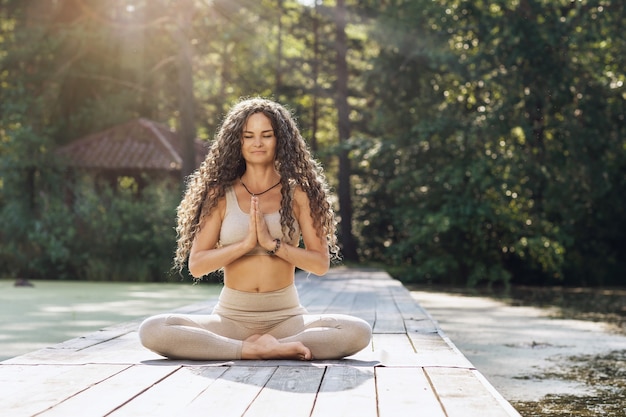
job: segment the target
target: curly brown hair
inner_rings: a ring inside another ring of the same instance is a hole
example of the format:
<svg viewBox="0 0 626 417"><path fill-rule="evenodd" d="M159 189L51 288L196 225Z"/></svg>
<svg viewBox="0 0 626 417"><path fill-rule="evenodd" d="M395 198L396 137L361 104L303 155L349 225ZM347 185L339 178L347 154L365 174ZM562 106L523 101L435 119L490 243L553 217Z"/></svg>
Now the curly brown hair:
<svg viewBox="0 0 626 417"><path fill-rule="evenodd" d="M270 119L277 140L275 166L280 175L281 193L280 223L284 231L288 232L289 236L293 241L294 225L294 216L292 206L292 186L300 186L308 196L315 229L321 238L325 235L332 258L337 258L339 252L336 235L336 221L330 199L329 187L320 164L314 160L304 140L290 111L280 104L268 99L258 97L241 100L227 114L220 127L201 166L188 177L185 194L177 210L177 248L174 259L174 267L181 271L185 265L194 239L207 215L216 207L218 200L224 196L226 189L242 176L247 168L242 155L241 139L246 122L250 116L256 113L262 113Z"/></svg>

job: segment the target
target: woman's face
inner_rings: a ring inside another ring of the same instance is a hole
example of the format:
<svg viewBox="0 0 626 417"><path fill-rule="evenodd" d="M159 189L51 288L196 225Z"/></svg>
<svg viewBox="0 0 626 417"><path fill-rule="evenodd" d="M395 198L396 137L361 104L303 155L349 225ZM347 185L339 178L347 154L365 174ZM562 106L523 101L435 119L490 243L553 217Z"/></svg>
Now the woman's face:
<svg viewBox="0 0 626 417"><path fill-rule="evenodd" d="M262 113L255 113L250 116L244 125L242 137L242 153L244 160L248 163L269 164L273 164L275 156L277 139L274 132L270 119Z"/></svg>

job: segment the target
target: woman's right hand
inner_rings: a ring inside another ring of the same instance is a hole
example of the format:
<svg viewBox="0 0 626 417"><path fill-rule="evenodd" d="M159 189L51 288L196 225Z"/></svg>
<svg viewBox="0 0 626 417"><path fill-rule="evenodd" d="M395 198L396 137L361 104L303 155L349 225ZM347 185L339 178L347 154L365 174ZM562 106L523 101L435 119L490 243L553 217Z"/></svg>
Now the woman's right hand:
<svg viewBox="0 0 626 417"><path fill-rule="evenodd" d="M258 244L257 231L257 221L258 201L258 197L251 197L249 217L249 224L248 233L245 238L242 242L242 246L249 251L253 250Z"/></svg>

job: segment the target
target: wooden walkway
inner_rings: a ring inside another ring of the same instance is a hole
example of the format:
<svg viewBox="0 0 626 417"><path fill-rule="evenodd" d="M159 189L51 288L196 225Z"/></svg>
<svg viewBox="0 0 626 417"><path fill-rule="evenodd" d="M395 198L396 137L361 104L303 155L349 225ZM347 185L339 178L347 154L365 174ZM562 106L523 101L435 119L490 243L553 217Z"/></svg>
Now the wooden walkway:
<svg viewBox="0 0 626 417"><path fill-rule="evenodd" d="M141 347L137 334L138 321L112 327L41 350L0 362L0 415L4 417L39 416L85 417L92 416L137 416L298 417L400 417L404 416L449 417L520 416L457 349L428 314L413 299L400 282L389 277L385 272L373 270L338 269L321 278L299 274L297 280L301 301L311 312L330 312L352 314L363 318L372 325L374 333L370 348L342 361L254 361L200 362L167 360ZM176 311L194 313L209 313L217 300L209 300Z"/></svg>

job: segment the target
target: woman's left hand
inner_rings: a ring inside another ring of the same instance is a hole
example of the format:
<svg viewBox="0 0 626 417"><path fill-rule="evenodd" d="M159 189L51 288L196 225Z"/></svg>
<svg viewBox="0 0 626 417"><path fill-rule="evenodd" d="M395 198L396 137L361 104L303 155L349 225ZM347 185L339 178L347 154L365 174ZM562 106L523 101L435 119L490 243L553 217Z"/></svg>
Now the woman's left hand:
<svg viewBox="0 0 626 417"><path fill-rule="evenodd" d="M270 233L266 222L262 212L259 207L258 197L252 197L251 203L255 213L257 238L258 244L262 247L267 250L272 250L275 245L274 240Z"/></svg>

